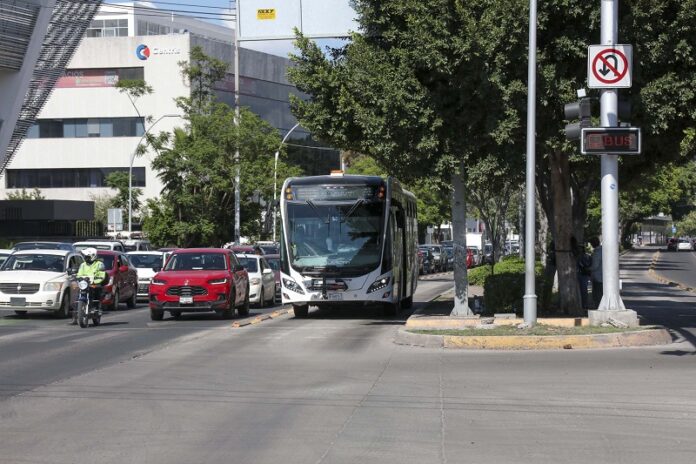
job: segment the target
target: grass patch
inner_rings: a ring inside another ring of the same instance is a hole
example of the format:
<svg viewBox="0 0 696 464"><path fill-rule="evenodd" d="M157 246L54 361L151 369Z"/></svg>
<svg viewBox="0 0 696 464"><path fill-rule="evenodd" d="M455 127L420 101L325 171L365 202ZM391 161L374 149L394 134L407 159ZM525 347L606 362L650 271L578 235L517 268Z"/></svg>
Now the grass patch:
<svg viewBox="0 0 696 464"><path fill-rule="evenodd" d="M627 328L625 329L613 327L561 327L538 324L531 328L519 329L514 326L498 326L488 329L475 328L436 330L409 330L409 332L419 334L438 335L461 336L546 336L569 335L587 335L602 334L626 332L649 329L654 327Z"/></svg>

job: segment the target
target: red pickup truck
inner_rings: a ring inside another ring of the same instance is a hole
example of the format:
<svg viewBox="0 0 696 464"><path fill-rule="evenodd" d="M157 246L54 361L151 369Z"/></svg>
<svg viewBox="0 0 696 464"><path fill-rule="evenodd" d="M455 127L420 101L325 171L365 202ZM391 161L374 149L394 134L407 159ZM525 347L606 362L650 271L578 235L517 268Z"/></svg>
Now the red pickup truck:
<svg viewBox="0 0 696 464"><path fill-rule="evenodd" d="M151 319L156 322L163 319L166 310L175 318L179 318L183 312L203 312L214 311L224 318L232 318L236 307L239 316L247 316L249 312L249 280L247 272L231 250L212 248L197 248L193 249L179 249L173 252L162 270L157 269L149 288L149 303Z"/></svg>

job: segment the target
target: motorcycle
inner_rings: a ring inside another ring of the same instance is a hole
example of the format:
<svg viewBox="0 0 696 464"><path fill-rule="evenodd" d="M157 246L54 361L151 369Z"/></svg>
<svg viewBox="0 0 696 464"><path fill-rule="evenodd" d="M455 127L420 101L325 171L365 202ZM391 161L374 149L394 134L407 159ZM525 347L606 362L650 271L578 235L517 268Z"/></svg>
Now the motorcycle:
<svg viewBox="0 0 696 464"><path fill-rule="evenodd" d="M90 318L94 327L100 324L102 313L100 306L100 302L97 300L92 300L90 289L98 286L92 283L88 277L78 277L76 280L78 285L79 293L77 301L76 309L73 313L73 323L77 322L81 328L86 328L89 324Z"/></svg>

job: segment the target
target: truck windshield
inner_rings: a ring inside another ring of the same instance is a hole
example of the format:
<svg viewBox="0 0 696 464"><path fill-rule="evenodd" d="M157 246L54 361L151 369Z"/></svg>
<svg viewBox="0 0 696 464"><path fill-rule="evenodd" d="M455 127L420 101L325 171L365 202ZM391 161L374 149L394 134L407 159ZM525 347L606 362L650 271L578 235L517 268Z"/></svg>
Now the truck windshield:
<svg viewBox="0 0 696 464"><path fill-rule="evenodd" d="M383 217L383 203L379 201L367 201L360 199L353 202L337 203L288 202L287 209L290 262L293 268L308 275L359 275L373 270L380 264L382 247L381 236Z"/></svg>

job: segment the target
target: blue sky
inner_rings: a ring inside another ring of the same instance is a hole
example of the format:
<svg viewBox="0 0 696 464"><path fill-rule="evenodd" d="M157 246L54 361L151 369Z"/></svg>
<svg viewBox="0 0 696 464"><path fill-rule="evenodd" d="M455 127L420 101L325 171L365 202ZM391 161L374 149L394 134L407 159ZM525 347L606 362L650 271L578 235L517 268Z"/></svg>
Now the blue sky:
<svg viewBox="0 0 696 464"><path fill-rule="evenodd" d="M168 10L176 10L182 14L196 15L207 18L209 17L211 22L218 23L224 23L225 14L229 14L231 12L230 8L234 9L234 1L222 0L149 0L142 0L141 3L151 3L151 6L161 9ZM276 40L272 41L263 41L243 42L242 47L248 48L265 52L280 56L287 57L289 53L296 51L293 46L291 40ZM317 42L323 47L327 46L338 47L346 41L335 39L325 39ZM105 0L105 3L120 3L125 0Z"/></svg>

